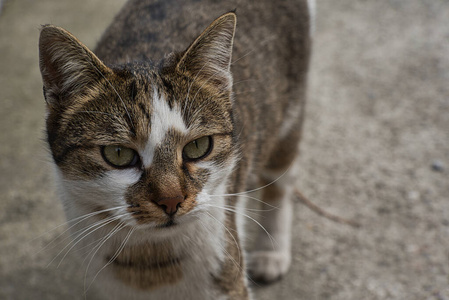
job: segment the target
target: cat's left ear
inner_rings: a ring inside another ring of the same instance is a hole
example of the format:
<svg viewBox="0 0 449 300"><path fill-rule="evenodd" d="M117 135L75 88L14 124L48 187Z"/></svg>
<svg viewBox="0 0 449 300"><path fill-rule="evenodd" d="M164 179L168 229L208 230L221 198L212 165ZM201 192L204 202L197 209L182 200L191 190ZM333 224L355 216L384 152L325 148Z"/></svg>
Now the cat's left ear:
<svg viewBox="0 0 449 300"><path fill-rule="evenodd" d="M176 67L181 71L185 71L191 74L194 78L198 78L207 81L207 83L214 84L221 90L231 90L232 84L232 76L230 71L233 43L237 19L234 11L223 15L218 18L207 27L203 32L189 47L183 54Z"/></svg>
<svg viewBox="0 0 449 300"><path fill-rule="evenodd" d="M91 51L69 32L61 28L51 25L47 25L42 28L39 41L39 62L44 88L44 95L49 108L64 108L83 98L86 95L94 91L100 81L113 72L99 60L92 51Z"/></svg>

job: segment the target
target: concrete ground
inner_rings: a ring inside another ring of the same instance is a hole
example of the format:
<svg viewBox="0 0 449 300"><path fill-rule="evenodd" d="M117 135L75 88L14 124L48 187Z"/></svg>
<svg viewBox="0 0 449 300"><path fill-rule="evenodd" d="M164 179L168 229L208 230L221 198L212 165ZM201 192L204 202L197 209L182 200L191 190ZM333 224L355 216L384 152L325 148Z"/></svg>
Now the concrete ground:
<svg viewBox="0 0 449 300"><path fill-rule="evenodd" d="M257 299L412 299L449 300L449 2L445 0L318 0L317 24L305 129L298 186L317 205L340 216L355 219L363 225L358 229L334 223L313 213L299 202L296 206L293 267L284 279L270 286L254 288ZM52 22L71 31L92 48L100 35L122 4L123 0L63 0L8 0L3 3L0 22L0 299L82 299L84 271L69 254L57 269L58 259L47 266L67 242L64 236L56 238L65 228L48 231L64 221L61 205L55 195L43 135L44 107L37 58L39 25ZM59 245L42 249L46 244L55 238ZM93 292L87 299L95 299Z"/></svg>

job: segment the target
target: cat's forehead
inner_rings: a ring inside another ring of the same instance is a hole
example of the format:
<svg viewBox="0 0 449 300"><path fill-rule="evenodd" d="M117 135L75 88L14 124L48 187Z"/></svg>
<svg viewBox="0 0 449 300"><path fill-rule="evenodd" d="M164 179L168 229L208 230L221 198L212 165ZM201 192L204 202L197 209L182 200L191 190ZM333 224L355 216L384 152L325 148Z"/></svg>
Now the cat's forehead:
<svg viewBox="0 0 449 300"><path fill-rule="evenodd" d="M156 120L151 125L161 124L176 119L175 123L178 130L182 121L185 126L191 130L200 128L202 129L216 127L215 130L231 130L231 118L230 114L232 105L231 97L230 93L224 93L211 88L207 81L201 81L198 78L175 72L154 69L150 71L147 70L135 72L131 84L133 90L135 89L135 99L132 99L134 106L138 108L141 112Z"/></svg>
<svg viewBox="0 0 449 300"><path fill-rule="evenodd" d="M215 92L205 83L196 78L169 72L162 72L155 67L135 65L130 68L115 69L113 74L102 83L102 87L97 89L98 93L90 94L90 100L83 101L67 110L63 116L65 127L71 133L79 132L80 138L92 140L93 137L101 137L101 142L120 143L127 145L145 144L149 139L160 142L167 131L172 130L192 138L208 135L232 132L231 101L227 95Z"/></svg>
<svg viewBox="0 0 449 300"><path fill-rule="evenodd" d="M185 139L192 139L207 135L219 134L232 131L230 107L223 95L215 95L202 86L202 82L196 82L191 78L169 74L161 74L153 69L142 68L135 70L114 70L114 76L103 82L102 93L91 95L91 99L79 106L75 106L66 112L64 118L67 124L66 128L70 136L76 133L81 140L89 140L97 144L120 144L148 149L151 144L153 148L161 144L169 131L175 131Z"/></svg>

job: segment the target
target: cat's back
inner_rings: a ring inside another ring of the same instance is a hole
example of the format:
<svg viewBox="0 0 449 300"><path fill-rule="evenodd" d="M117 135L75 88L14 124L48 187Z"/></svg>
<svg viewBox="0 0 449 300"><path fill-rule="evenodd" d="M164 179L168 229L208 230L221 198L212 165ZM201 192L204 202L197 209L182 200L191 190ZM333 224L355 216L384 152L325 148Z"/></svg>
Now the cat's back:
<svg viewBox="0 0 449 300"><path fill-rule="evenodd" d="M191 42L212 20L226 12L235 10L238 17L233 56L234 61L245 56L253 57L258 56L265 59L265 64L270 64L270 60L280 57L299 58L305 55L308 47L309 15L308 0L278 1L267 0L253 1L232 0L228 1L202 0L130 0L119 13L100 41L95 52L106 63L113 64L150 59L156 61L164 57L167 53L184 50ZM279 66L285 65L283 61L271 61ZM295 64L295 60L288 63Z"/></svg>

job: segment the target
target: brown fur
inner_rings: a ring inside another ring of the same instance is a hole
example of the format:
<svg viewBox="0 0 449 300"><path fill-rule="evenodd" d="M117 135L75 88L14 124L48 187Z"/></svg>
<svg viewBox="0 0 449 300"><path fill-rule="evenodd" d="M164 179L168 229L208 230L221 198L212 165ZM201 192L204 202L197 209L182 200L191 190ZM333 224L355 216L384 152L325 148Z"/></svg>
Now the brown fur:
<svg viewBox="0 0 449 300"><path fill-rule="evenodd" d="M203 160L221 166L228 165L237 154L240 159L231 177L228 193L237 193L249 190L252 178L267 172L281 172L287 169L297 155L304 112L305 87L310 53L309 20L306 1L277 2L263 1L252 4L241 1L184 1L180 10L173 10L178 4L174 0L158 1L143 1L131 0L118 15L101 39L95 52L98 57L65 30L50 25L43 28L40 41L40 62L48 111L47 125L48 141L55 161L66 179L89 180L99 178L114 168L102 159L101 150L104 145L121 145L142 153L155 124L151 124L153 94L161 95L169 106L181 109L184 122L190 129L188 137L175 130L168 131L162 144L156 148L151 167L135 166L142 173L139 181L127 189L125 194L128 210L139 224L155 222L160 226L171 226L175 219L192 211L197 204L195 199L211 176L194 163L182 160L182 148L189 142L203 136L211 136L214 150ZM179 271L183 259L173 256L173 250L169 246L144 244L125 248L114 263L115 274L124 282L140 289L149 289L175 283L183 277ZM227 256L224 260L219 273L214 275L216 286L232 299L248 299L248 290L244 281L245 273L238 233L225 236ZM182 200L174 218L166 213L161 201L174 198ZM264 201L277 200L282 193L275 184L264 193ZM225 224L231 233L237 230L235 213L226 212ZM240 16L235 40L236 16L233 12L223 15L206 28L210 18L235 8ZM229 205L235 206L236 197L230 197L227 201ZM281 131L286 120L292 125ZM165 55L175 49L187 49ZM158 62L151 61L149 57L160 58ZM153 266L162 265L157 271ZM193 17L186 12L194 12Z"/></svg>
<svg viewBox="0 0 449 300"><path fill-rule="evenodd" d="M160 243L158 244L148 244L136 245L125 247L112 264L114 275L126 284L139 289L146 290L158 288L165 285L173 285L183 277L181 265L183 258L175 256L171 245ZM110 256L105 259L110 259Z"/></svg>

